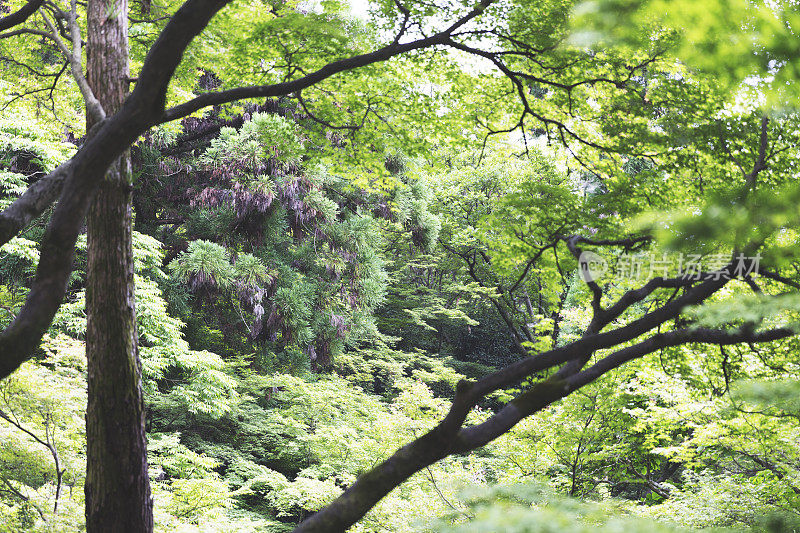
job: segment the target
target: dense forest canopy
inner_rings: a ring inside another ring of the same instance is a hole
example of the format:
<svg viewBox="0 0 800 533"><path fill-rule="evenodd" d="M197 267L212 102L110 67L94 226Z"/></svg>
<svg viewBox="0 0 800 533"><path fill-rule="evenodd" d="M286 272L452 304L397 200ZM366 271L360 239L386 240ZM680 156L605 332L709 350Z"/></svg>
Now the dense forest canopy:
<svg viewBox="0 0 800 533"><path fill-rule="evenodd" d="M298 532L797 531L800 527L800 232L798 84L800 80L800 7L796 1L567 0L299 1L9 0L0 2L0 519L2 531L207 531Z"/></svg>

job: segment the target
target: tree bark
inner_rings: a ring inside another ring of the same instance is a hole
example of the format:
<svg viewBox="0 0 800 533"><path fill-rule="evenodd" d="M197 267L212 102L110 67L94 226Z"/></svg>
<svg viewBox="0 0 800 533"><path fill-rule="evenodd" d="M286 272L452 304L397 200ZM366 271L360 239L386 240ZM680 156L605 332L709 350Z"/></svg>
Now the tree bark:
<svg viewBox="0 0 800 533"><path fill-rule="evenodd" d="M147 465L141 378L135 308L132 242L131 173L130 153L126 151L111 166L100 186L88 213L87 318L88 400L86 419L87 443L86 512L88 533L115 532L150 532L153 528L152 505ZM120 108L127 94L128 80L127 0L89 0L87 8L87 79L95 95L107 113L115 113Z"/></svg>

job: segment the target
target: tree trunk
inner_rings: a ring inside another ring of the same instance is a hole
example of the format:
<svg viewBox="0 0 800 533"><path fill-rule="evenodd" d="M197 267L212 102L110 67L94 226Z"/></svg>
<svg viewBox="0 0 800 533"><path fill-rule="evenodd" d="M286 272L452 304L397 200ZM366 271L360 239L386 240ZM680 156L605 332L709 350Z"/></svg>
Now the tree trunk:
<svg viewBox="0 0 800 533"><path fill-rule="evenodd" d="M153 530L152 503L147 466L140 365L135 310L131 220L131 157L126 151L110 168L93 202L88 215L87 318L88 400L86 420L87 444L87 474L85 486L87 531L91 533L122 532L149 532ZM128 89L127 0L89 0L87 8L87 78L96 96L109 116L120 107Z"/></svg>

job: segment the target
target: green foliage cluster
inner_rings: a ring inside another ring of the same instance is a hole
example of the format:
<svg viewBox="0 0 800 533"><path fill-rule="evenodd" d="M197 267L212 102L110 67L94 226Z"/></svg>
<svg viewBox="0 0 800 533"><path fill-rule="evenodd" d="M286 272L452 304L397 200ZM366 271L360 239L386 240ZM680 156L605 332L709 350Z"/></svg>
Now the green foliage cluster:
<svg viewBox="0 0 800 533"><path fill-rule="evenodd" d="M211 165L222 164L228 160L248 160L254 165L260 160L272 158L287 164L299 163L303 155L303 145L298 136L296 124L277 115L265 113L255 113L249 121L245 122L240 130L229 127L224 127L220 130L219 137L212 140L202 159L206 163Z"/></svg>
<svg viewBox="0 0 800 533"><path fill-rule="evenodd" d="M514 357L509 338L514 327L530 331L528 350L565 341L587 323L586 290L575 276L561 278L555 261L524 272L524 261L557 235L592 228L597 235L611 234L639 211L609 184L605 192L587 194L585 174L564 175L549 158L499 157L486 161L448 156L449 168L431 172L423 161L406 160L398 170L396 189L379 199L390 216L375 218L333 200L355 192L325 172L309 173L301 200L318 213L325 239L291 230L292 209L278 205L262 219L263 241L235 229L236 206L214 206L188 216L186 224L172 234L134 234L139 332L148 411L150 461L159 530L170 531L201 526L222 531L283 531L331 501L365 471L441 418L460 378L477 377ZM792 514L762 515L796 508L795 385L784 380L797 367L792 346L781 361L738 349L716 355L697 349L676 349L618 372L523 423L479 453L449 459L417 475L381 503L357 526L356 531L549 530L655 530L652 522L634 515L681 522L686 527L748 526L784 532ZM71 300L60 309L43 361L30 363L4 388L8 432L4 478L12 491L4 498L3 517L24 531L46 526L69 531L68 521L80 520L82 456L80 337L86 332L80 270L74 278ZM363 287L349 319L365 331L337 349L326 374L308 374L309 353L301 348L330 323L318 317L320 301L341 310L330 296L338 278ZM257 309L241 296L263 290L285 321L280 353L272 343L260 355L234 347L254 346L241 329L227 329L222 312L252 325ZM700 325L785 320L792 302L761 307L753 297L735 292L733 301L721 301L696 310ZM266 155L217 155L209 168L245 160L233 179L253 194L274 195L297 177L252 174ZM5 299L22 292L38 258L35 240L20 238L4 246L5 266L17 260L16 275L3 274ZM64 492L56 499L51 452L36 437L50 438L61 462ZM476 422L503 401L503 392L469 415ZM503 300L504 291L523 273L524 296ZM226 153L237 132L213 139L210 150ZM482 491L471 487L521 481L545 484L549 489L502 485ZM80 401L54 404L66 389ZM587 506L559 495L606 502ZM353 252L353 261L336 259L340 248ZM498 304L509 312L510 322L497 317ZM44 399L38 383L53 382ZM185 251L170 251L185 241Z"/></svg>
<svg viewBox="0 0 800 533"><path fill-rule="evenodd" d="M576 260L559 244L574 233L588 243L644 233L654 238L604 247L612 267L643 253L749 254L742 241L761 245L761 266L774 272L800 272L798 234L797 2L712 2L515 0L489 6L476 22L490 25L483 44L510 46L503 59L521 83L450 53L423 52L337 76L282 100L226 105L151 131L133 147L135 223L134 242L137 321L147 417L149 459L158 531L284 532L329 503L375 465L442 419L459 383L580 337L591 319L592 293L580 279ZM449 457L411 477L352 528L353 532L746 531L791 532L800 529L800 345L792 339L764 345L670 347L624 366L520 423L481 450ZM86 241L80 239L66 299L36 357L0 385L0 521L11 531L76 531L83 522ZM401 13L419 20L410 34L459 14L467 4L374 2L371 21L354 20L343 2L326 0L318 5L294 2L233 2L188 49L166 98L174 103L209 90L292 79L334 60L374 48ZM58 84L50 93L57 126L14 96L36 80L22 65L5 61L0 96L21 117L0 122L0 209L75 152L60 129L82 123L75 86ZM664 329L722 328L734 332L798 326L798 295L779 292L799 283L794 274L787 285L773 276L738 280ZM46 215L0 248L0 325L6 326L20 310L35 272ZM132 71L136 70L165 17L131 22ZM468 424L480 423L530 384L526 380L483 400L468 416ZM616 327L674 299L676 292L656 291L613 320ZM53 51L45 41L19 55L55 77ZM603 303L640 286L642 280L602 278ZM150 3L154 15L172 13L179 2ZM486 131L519 131L499 141L483 137ZM770 163L750 172L761 151ZM1 55L17 41L2 39Z"/></svg>
<svg viewBox="0 0 800 533"><path fill-rule="evenodd" d="M191 172L168 172L157 166L143 167L141 178L162 188L148 192L153 216L178 216L185 223L153 232L173 250L180 250L169 263L172 310L186 322L189 344L228 355L239 353L251 354L254 366L300 374L307 368L325 368L346 347L377 338L373 311L384 299L386 276L380 251L383 239L372 216L358 209L344 209L339 205L348 197L342 180L319 168L305 168L303 147L297 123L276 113L253 113L238 130L228 126L212 137L202 156L168 160L178 168L199 169ZM173 189L188 181L192 183L188 192L191 205L187 206L185 196L171 197ZM142 157L158 157L156 145L142 145Z"/></svg>

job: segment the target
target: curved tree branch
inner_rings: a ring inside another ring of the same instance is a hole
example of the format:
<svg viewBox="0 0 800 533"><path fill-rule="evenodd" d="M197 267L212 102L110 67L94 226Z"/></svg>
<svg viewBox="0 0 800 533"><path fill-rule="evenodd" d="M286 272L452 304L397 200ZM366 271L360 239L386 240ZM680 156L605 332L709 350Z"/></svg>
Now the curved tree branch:
<svg viewBox="0 0 800 533"><path fill-rule="evenodd" d="M44 0L30 0L28 3L15 12L0 19L0 31L4 31L9 29L24 22L40 8L44 2Z"/></svg>
<svg viewBox="0 0 800 533"><path fill-rule="evenodd" d="M63 298L71 269L75 243L90 202L102 178L113 161L151 126L185 116L206 106L250 97L287 95L319 82L334 74L380 61L411 51L439 44L451 33L482 13L493 0L483 0L473 9L445 30L430 37L403 44L388 45L373 52L333 62L313 73L294 81L267 86L247 87L219 93L207 93L165 112L166 91L187 47L230 0L187 0L170 19L147 54L135 88L118 112L97 124L90 133L86 142L56 176L45 178L34 194L25 194L0 216L0 237L11 236L46 208L55 196L59 183L63 180L61 195L41 244L40 259L33 284L24 305L15 319L0 335L0 379L10 374L33 353L50 324ZM38 32L52 39L53 35L46 32Z"/></svg>
<svg viewBox="0 0 800 533"><path fill-rule="evenodd" d="M40 179L28 187L23 194L4 210L0 214L0 245L7 243L13 237L18 234L32 221L43 213L60 195L64 182L70 172L71 160L60 166L46 176Z"/></svg>
<svg viewBox="0 0 800 533"><path fill-rule="evenodd" d="M77 24L76 1L72 1L72 11L67 16L71 35L72 49L70 50L60 37L57 29L47 16L42 16L51 33L51 37L70 64L72 75L78 86L84 101L87 113L94 123L99 122L106 118L105 111L98 101L83 74L81 52L81 40L80 31Z"/></svg>
<svg viewBox="0 0 800 533"><path fill-rule="evenodd" d="M157 120L163 110L167 86L186 48L193 38L203 30L210 20L228 2L209 0L188 0L174 15L148 53L140 75L140 80L147 79L146 85L140 82L119 111L96 125L86 142L70 161L61 166L64 175L62 192L41 244L40 259L33 284L24 305L15 319L0 335L0 379L9 375L33 353L50 324L63 299L71 269L75 243L93 195L111 163ZM24 194L11 217L5 217L5 230L21 226L25 220L30 221L37 209L46 210L45 200L53 196L59 180L46 178L37 195Z"/></svg>
<svg viewBox="0 0 800 533"><path fill-rule="evenodd" d="M618 350L587 369L564 379L551 378L541 382L519 396L483 423L461 429L467 414L487 392L483 383L489 376L474 383L460 382L450 410L441 423L424 435L398 450L389 458L362 476L346 491L329 505L303 522L295 529L294 533L342 533L359 519L380 500L412 475L449 455L468 452L486 444L509 430L520 421L629 361L654 352L664 347L690 343L728 344L744 342L768 342L794 335L794 330L777 329L758 333L744 332L735 333L719 330L680 330L655 335L637 344Z"/></svg>
<svg viewBox="0 0 800 533"><path fill-rule="evenodd" d="M443 44L449 42L451 34L481 14L495 0L482 0L476 7L446 29L431 36L404 43L394 42L371 52L331 62L318 70L295 80L269 85L241 87L224 91L205 93L191 100L166 110L158 123L169 122L189 115L205 107L222 104L246 98L273 97L295 93L318 83L336 74L390 59L398 55L421 49Z"/></svg>

